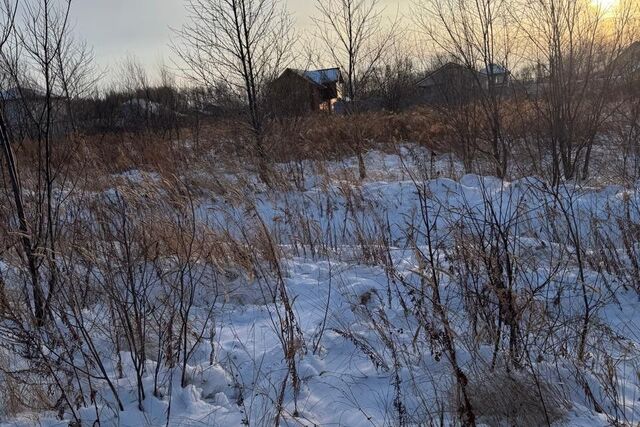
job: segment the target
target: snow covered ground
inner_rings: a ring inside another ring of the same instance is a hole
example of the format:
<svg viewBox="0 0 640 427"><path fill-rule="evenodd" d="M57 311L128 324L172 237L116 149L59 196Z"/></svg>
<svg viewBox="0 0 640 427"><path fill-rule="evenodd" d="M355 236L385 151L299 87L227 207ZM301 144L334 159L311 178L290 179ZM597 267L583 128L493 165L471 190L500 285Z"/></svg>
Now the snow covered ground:
<svg viewBox="0 0 640 427"><path fill-rule="evenodd" d="M198 221L229 233L230 238L250 242L266 228L278 254L252 271L230 271L215 288L206 283L198 290L191 315L190 343L201 329L205 330L187 363L187 386L182 388L180 364L170 367L149 356L144 375L146 397L139 411L134 365L129 351L121 350L123 375L117 375L114 348L101 335L101 327L113 321L99 301L88 313L106 368L125 410L117 411L113 394L104 381L94 377L95 394L77 412L85 426L100 418L100 425L242 426L282 425L297 426L360 426L449 425L457 421L461 386L454 372L457 365L464 373L478 425L568 425L572 426L635 425L640 421L640 287L638 265L640 226L640 186L595 188L568 182L555 189L535 177L506 182L490 177L465 175L455 159L405 148L395 155L372 151L365 156L367 178L360 183L356 158L322 165L308 165L298 187L269 192L257 185L233 203L212 195L197 200ZM63 421L48 413L26 413L3 420L3 425L69 425L69 412ZM135 184L158 178L131 172ZM155 379L160 385L157 397L152 393ZM456 361L447 348L451 339ZM292 336L282 338L289 324ZM0 264L5 276L11 267ZM283 301L282 285L289 303Z"/></svg>

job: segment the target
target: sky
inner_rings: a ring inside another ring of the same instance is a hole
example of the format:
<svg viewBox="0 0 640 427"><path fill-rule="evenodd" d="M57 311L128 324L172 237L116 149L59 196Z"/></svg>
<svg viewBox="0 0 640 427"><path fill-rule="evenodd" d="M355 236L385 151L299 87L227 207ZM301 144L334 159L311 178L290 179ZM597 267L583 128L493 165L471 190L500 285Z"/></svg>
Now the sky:
<svg viewBox="0 0 640 427"><path fill-rule="evenodd" d="M179 28L185 20L184 3L180 0L91 0L72 3L72 21L75 25L74 31L78 38L86 41L93 49L98 67L105 68L111 73L117 68L118 64L128 56L135 56L148 68L157 68L163 59L168 63L171 52L167 45L172 37L171 27Z"/></svg>
<svg viewBox="0 0 640 427"><path fill-rule="evenodd" d="M112 77L118 68L118 64L129 56L134 56L153 74L163 62L171 67L172 52L168 46L173 37L172 28L180 28L186 19L185 0L85 0L72 2L72 20L77 38L85 40L94 50L96 66L106 71L107 78ZM300 29L310 24L309 16L314 12L313 0L287 0L288 7ZM384 0L380 3L388 10L396 10L398 5L409 2L409 0Z"/></svg>

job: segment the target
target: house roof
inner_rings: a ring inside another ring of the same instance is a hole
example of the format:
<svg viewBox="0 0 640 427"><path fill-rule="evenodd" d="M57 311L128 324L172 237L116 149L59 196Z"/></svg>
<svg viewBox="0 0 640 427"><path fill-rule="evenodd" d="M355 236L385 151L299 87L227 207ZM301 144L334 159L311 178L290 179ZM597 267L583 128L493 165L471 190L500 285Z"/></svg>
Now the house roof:
<svg viewBox="0 0 640 427"><path fill-rule="evenodd" d="M7 101L21 100L23 99L30 100L42 98L46 95L37 89L12 87L8 89L0 91L0 100Z"/></svg>
<svg viewBox="0 0 640 427"><path fill-rule="evenodd" d="M463 65L453 62L448 62L435 70L426 75L425 77L417 82L417 86L425 88L442 83L442 80L447 78L448 73L463 73L461 74L469 73L470 76L474 74L476 70L473 70Z"/></svg>
<svg viewBox="0 0 640 427"><path fill-rule="evenodd" d="M328 69L312 70L308 70L304 72L304 76L318 84L324 85L328 83L333 83L341 81L342 77L341 72L339 68L330 68Z"/></svg>
<svg viewBox="0 0 640 427"><path fill-rule="evenodd" d="M625 48L618 56L616 60L619 65L625 67L631 67L634 69L640 68L640 41L635 41Z"/></svg>
<svg viewBox="0 0 640 427"><path fill-rule="evenodd" d="M499 64L492 63L485 67L484 69L480 70L480 74L487 75L497 75L508 74L509 72L505 67Z"/></svg>
<svg viewBox="0 0 640 427"><path fill-rule="evenodd" d="M290 70L303 77L312 83L324 87L325 85L342 81L342 74L340 68L336 67L332 68L313 70L308 70L290 69Z"/></svg>

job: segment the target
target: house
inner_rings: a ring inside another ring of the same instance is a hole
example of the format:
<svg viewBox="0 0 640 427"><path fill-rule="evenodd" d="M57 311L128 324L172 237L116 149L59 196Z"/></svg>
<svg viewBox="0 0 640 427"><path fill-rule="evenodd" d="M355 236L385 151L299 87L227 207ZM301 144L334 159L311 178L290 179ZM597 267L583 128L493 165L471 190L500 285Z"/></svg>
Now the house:
<svg viewBox="0 0 640 427"><path fill-rule="evenodd" d="M615 59L613 65L613 84L609 94L611 96L617 96L623 99L630 99L637 98L640 94L640 87L637 82L640 81L640 41L635 41L621 50ZM606 82L608 69L602 73L602 77Z"/></svg>
<svg viewBox="0 0 640 427"><path fill-rule="evenodd" d="M490 87L502 89L508 86L510 82L510 72L503 66L499 64L491 63L488 66L479 71L479 75L481 76L482 83L484 88L487 89Z"/></svg>
<svg viewBox="0 0 640 427"><path fill-rule="evenodd" d="M20 139L27 137L35 137L38 132L38 125L37 120L41 117L46 105L46 99L44 94L37 89L13 87L6 90L0 91L0 103L4 117L6 123L15 138Z"/></svg>
<svg viewBox="0 0 640 427"><path fill-rule="evenodd" d="M617 73L621 76L628 76L640 72L640 41L635 41L625 48L618 56L616 60Z"/></svg>
<svg viewBox="0 0 640 427"><path fill-rule="evenodd" d="M471 101L489 88L496 89L501 93L510 85L510 72L504 67L498 64L492 64L479 71L464 65L453 62L448 62L428 74L417 83L423 102L434 104L458 105Z"/></svg>
<svg viewBox="0 0 640 427"><path fill-rule="evenodd" d="M288 68L269 85L269 96L279 115L297 115L315 111L333 111L335 103L342 99L344 82L341 70L337 68L333 68L314 70L300 70Z"/></svg>
<svg viewBox="0 0 640 427"><path fill-rule="evenodd" d="M433 104L456 104L465 103L472 99L478 93L480 78L477 71L463 65L453 62L448 62L428 74L422 79L417 84L422 100L425 102Z"/></svg>

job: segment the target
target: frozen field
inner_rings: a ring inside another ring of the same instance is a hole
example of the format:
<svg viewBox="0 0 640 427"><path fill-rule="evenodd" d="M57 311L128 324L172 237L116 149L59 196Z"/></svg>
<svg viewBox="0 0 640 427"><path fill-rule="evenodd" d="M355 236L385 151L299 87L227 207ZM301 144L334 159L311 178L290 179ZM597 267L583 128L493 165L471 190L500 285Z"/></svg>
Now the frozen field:
<svg viewBox="0 0 640 427"><path fill-rule="evenodd" d="M214 258L202 255L181 263L178 255L163 260L140 257L124 266L120 245L109 246L117 254L112 260L98 242L95 247L104 256L86 284L97 289L94 301L73 314L56 313L60 331L82 322L87 335L56 358L62 370L73 366L74 411L64 410L62 421L52 413L27 412L2 425L66 425L76 419L89 426L99 417L100 425L248 426L423 426L456 424L456 412L468 410L478 425L501 426L567 425L571 426L636 425L640 420L640 269L640 187L600 187L567 183L554 188L534 177L509 182L463 173L456 160L404 148L397 155L371 151L365 157L367 178L359 181L357 160L319 164L306 163L290 185L268 191L248 178L240 194L214 195L204 191L192 200L193 243L206 233L215 234L224 253ZM133 286L121 293L122 306L141 304L149 317L139 338L117 332L126 319L100 297L110 283ZM134 171L119 178L121 185L98 196L107 203L140 195L139 187L158 191L159 177ZM21 279L9 260L0 261L0 271L6 283ZM6 354L3 369L19 369L22 358ZM156 205L131 217L144 218L159 209ZM77 273L89 271L78 260Z"/></svg>

